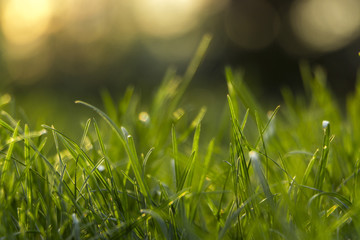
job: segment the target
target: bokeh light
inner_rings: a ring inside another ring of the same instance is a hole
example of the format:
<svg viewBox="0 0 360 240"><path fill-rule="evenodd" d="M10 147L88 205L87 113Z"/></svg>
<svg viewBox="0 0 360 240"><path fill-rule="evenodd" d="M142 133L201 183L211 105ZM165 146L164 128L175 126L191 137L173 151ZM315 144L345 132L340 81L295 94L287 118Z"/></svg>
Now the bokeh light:
<svg viewBox="0 0 360 240"><path fill-rule="evenodd" d="M91 1L80 0L79 1L71 2L68 7L62 9L63 18L58 13L56 18L65 22L55 35L56 45L53 50L61 64L57 65L57 70L63 73L79 77L80 81L91 81L82 79L81 76L97 73L103 67L115 58L120 58L130 48L129 45L133 42L136 32L131 20L129 12L130 8L126 1Z"/></svg>
<svg viewBox="0 0 360 240"><path fill-rule="evenodd" d="M12 81L17 81L18 84L30 84L43 78L49 72L54 72L58 71L75 76L82 76L96 72L115 58L119 59L130 47L134 40L137 31L132 20L132 12L133 5L126 1L117 1L113 0L105 1L86 0L72 1L67 0L61 1L39 0L7 0L0 3L1 13L0 17L1 23L0 27L4 37L2 44L4 61L6 68Z"/></svg>
<svg viewBox="0 0 360 240"><path fill-rule="evenodd" d="M302 43L307 47L316 51L330 51L338 49L344 46L360 34L360 1L356 0L299 0L294 3L291 12L290 10L291 22L294 32Z"/></svg>
<svg viewBox="0 0 360 240"><path fill-rule="evenodd" d="M177 66L180 72L186 67L203 35L209 33L214 36L208 56L211 62L210 71L220 71L223 65L242 64L242 60L250 67L258 68L246 58L252 54L257 55L269 50L273 54L284 54L293 58L321 56L354 43L360 37L360 0L297 0L289 1L243 0L239 1L223 0L109 0L102 1L94 0L2 0L0 4L0 40L1 48L0 61L4 85L28 85L39 81L50 85L60 85L97 86L108 83L119 86L130 81L139 82L145 75L147 79L158 79L169 65ZM142 69L141 74L135 71Z"/></svg>
<svg viewBox="0 0 360 240"><path fill-rule="evenodd" d="M152 36L161 37L172 37L180 35L192 29L199 24L198 16L200 15L200 11L206 2L205 0L134 0L134 10L135 18L138 24L138 27L145 33Z"/></svg>
<svg viewBox="0 0 360 240"><path fill-rule="evenodd" d="M145 124L148 124L150 120L150 117L148 113L146 112L140 112L138 117L139 121L140 121Z"/></svg>
<svg viewBox="0 0 360 240"><path fill-rule="evenodd" d="M255 49L261 49L269 45L275 40L280 28L280 19L275 9L267 2L263 0L246 0L234 2L227 12L225 20L225 25L226 31L230 39L242 48L254 50Z"/></svg>
<svg viewBox="0 0 360 240"><path fill-rule="evenodd" d="M52 13L52 6L50 0L8 0L3 5L1 13L1 25L5 39L13 44L29 44L37 40L45 34L48 28Z"/></svg>

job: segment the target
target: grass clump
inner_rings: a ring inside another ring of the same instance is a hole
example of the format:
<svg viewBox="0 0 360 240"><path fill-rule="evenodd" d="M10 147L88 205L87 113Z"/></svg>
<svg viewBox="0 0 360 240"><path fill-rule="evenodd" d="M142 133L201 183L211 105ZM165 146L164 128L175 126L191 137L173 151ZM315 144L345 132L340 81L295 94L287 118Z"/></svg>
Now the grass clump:
<svg viewBox="0 0 360 240"><path fill-rule="evenodd" d="M0 124L0 239L308 239L356 239L359 235L360 223L357 217L360 211L358 186L360 130L358 123L360 116L360 80L354 94L348 98L345 117L326 85L324 72L317 68L313 74L309 67L302 62L301 67L307 98L295 97L288 88L283 90L284 103L268 112L259 105L245 84L240 73L225 69L228 93L223 120L217 129L207 129L202 120L207 112L204 106L193 116L181 107L181 99L201 60L209 43L210 37L206 36L184 76L178 76L172 69L167 73L147 111L143 111L133 88L128 88L120 101L116 103L106 91L102 93L105 111L82 101L76 102L96 113L83 124L83 135L78 143L53 126L44 125L41 131L31 131L29 125L14 118L5 111L9 99L8 95L0 98L1 113ZM213 138L202 137L204 132L213 132Z"/></svg>

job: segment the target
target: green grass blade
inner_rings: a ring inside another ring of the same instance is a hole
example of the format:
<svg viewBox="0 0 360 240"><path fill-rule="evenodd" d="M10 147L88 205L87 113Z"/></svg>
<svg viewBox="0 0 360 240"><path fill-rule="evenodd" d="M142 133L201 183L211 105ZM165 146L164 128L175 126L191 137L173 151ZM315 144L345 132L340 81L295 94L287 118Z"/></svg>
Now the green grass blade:
<svg viewBox="0 0 360 240"><path fill-rule="evenodd" d="M91 123L91 119L89 118L86 122L86 124L85 124L81 140L80 145L81 148L84 148L85 146L86 137L87 137L89 129Z"/></svg>
<svg viewBox="0 0 360 240"><path fill-rule="evenodd" d="M58 157L58 158L60 165L59 164L60 168L60 172L62 168L63 169L64 164L62 160L62 155L61 157L60 149L57 136L55 132L53 131L52 130L54 141L55 146ZM54 128L54 126L50 126L53 128Z"/></svg>
<svg viewBox="0 0 360 240"><path fill-rule="evenodd" d="M262 188L271 209L272 207L272 210L275 206L275 203L273 197L273 195L270 189L268 182L265 177L261 168L259 156L257 152L253 151L252 150L249 154L252 165L254 169L254 171L260 183Z"/></svg>
<svg viewBox="0 0 360 240"><path fill-rule="evenodd" d="M175 127L176 126L172 125L171 133L172 137L172 153L174 161L175 169L175 184L177 191L180 190L180 184L181 174L179 161L178 146L175 129Z"/></svg>
<svg viewBox="0 0 360 240"><path fill-rule="evenodd" d="M7 123L1 119L0 120L0 125L8 130L8 131L13 132L14 130L14 128L13 128Z"/></svg>
<svg viewBox="0 0 360 240"><path fill-rule="evenodd" d="M7 175L7 171L9 170L10 164L10 160L12 156L14 148L15 143L14 139L17 137L20 126L20 121L18 121L14 130L11 138L10 141L7 153L6 154L2 168L1 177L1 185L4 185Z"/></svg>
<svg viewBox="0 0 360 240"><path fill-rule="evenodd" d="M31 167L31 162L30 149L29 138L30 132L29 128L27 124L25 124L24 131L24 158L26 166L25 173L26 171L26 183L27 201L28 211L31 211L32 207L32 186L31 173L29 170Z"/></svg>
<svg viewBox="0 0 360 240"><path fill-rule="evenodd" d="M258 139L255 145L257 147L260 141L263 141L263 136L271 123L276 115L280 108L280 105L278 105L272 113L269 118L265 126L261 130L259 133L260 134ZM258 117L257 115L256 120L259 128L259 126L260 120L261 122L259 115Z"/></svg>
<svg viewBox="0 0 360 240"><path fill-rule="evenodd" d="M308 179L311 171L313 168L313 166L315 162L317 157L317 153L319 152L319 149L317 149L310 160L305 171L302 182L302 185L306 185Z"/></svg>
<svg viewBox="0 0 360 240"><path fill-rule="evenodd" d="M243 73L239 72L233 73L231 69L228 66L226 69L227 74L226 72L227 81L230 81L233 89L234 95L238 96L241 101L243 105L246 109L250 109L250 113L254 118L255 116L255 112L256 110L259 114L262 121L266 118L264 112L262 108L255 98L251 92L243 79Z"/></svg>
<svg viewBox="0 0 360 240"><path fill-rule="evenodd" d="M76 103L84 105L88 107L98 113L110 126L115 132L121 141L124 146L127 153L131 162L136 179L140 187L140 189L143 195L147 198L150 196L149 191L146 184L144 184L144 182L142 178L143 174L141 173L142 169L140 164L136 153L135 146L132 136L128 134L127 130L123 127L120 129L104 112L93 106L87 103L80 101L76 101Z"/></svg>
<svg viewBox="0 0 360 240"><path fill-rule="evenodd" d="M241 207L237 209L233 212L230 212L227 218L224 226L219 233L218 238L219 240L224 238L224 237L226 233L234 222L234 221L238 219L238 217L242 211L243 211L245 207L249 202L247 200Z"/></svg>
<svg viewBox="0 0 360 240"><path fill-rule="evenodd" d="M192 192L196 192L196 184L193 183L193 178L195 170L195 162L196 162L199 149L199 142L201 126L201 123L199 123L195 131L193 140L192 151L194 154L193 159L192 157L191 162L189 168L189 173L187 173L188 177L187 178L187 183L190 188L192 188ZM194 214L194 210L189 209L191 216L191 210ZM186 172L186 169L185 170Z"/></svg>
<svg viewBox="0 0 360 240"><path fill-rule="evenodd" d="M243 145L249 150L253 149L252 148L245 137L241 129L236 112L234 108L233 102L230 96L228 95L227 94L228 104L230 111L231 118L233 129L233 133L238 142L243 141ZM248 114L246 113L243 121L242 126L245 126Z"/></svg>
<svg viewBox="0 0 360 240"><path fill-rule="evenodd" d="M178 101L185 91L187 87L193 78L202 61L203 60L209 46L212 39L212 36L209 34L205 34L207 35L204 35L197 49L193 58L188 66L184 75L184 81L180 87L177 93L174 103L177 103Z"/></svg>
<svg viewBox="0 0 360 240"><path fill-rule="evenodd" d="M160 214L153 210L149 209L142 209L141 212L149 215L155 220L161 231L163 239L169 239L168 227L167 226L166 222L160 215Z"/></svg>
<svg viewBox="0 0 360 240"><path fill-rule="evenodd" d="M348 199L341 195L337 193L333 192L321 192L314 195L310 198L308 202L308 206L310 206L314 200L315 200L321 197L322 196L326 196L330 198L332 200L344 211L349 210L352 205L352 204Z"/></svg>
<svg viewBox="0 0 360 240"><path fill-rule="evenodd" d="M192 152L191 156L190 156L186 166L181 175L179 186L177 190L177 192L183 190L184 187L187 179L191 172L193 168L195 161L195 157L196 153L194 152Z"/></svg>
<svg viewBox="0 0 360 240"><path fill-rule="evenodd" d="M231 99L233 99L232 103L233 107L234 115L237 116L239 115L239 108L238 103L236 100L236 93L235 88L232 81L233 81L234 78L233 73L230 67L226 67L225 70L226 81L227 83L228 93ZM247 109L247 113L249 111L248 107ZM247 120L247 117L246 118Z"/></svg>
<svg viewBox="0 0 360 240"><path fill-rule="evenodd" d="M183 82L181 84L178 89L175 97L170 107L171 113L175 110L177 105L194 76L196 72L206 53L211 41L212 37L210 34L205 34L207 35L204 35L200 43L192 60L188 66L183 78Z"/></svg>
<svg viewBox="0 0 360 240"><path fill-rule="evenodd" d="M93 110L101 116L109 125L115 132L118 136L122 143L125 145L125 142L126 140L123 135L121 130L120 129L111 118L107 116L104 112L97 108L92 105L82 101L75 101L76 104L80 104L85 106Z"/></svg>
<svg viewBox="0 0 360 240"><path fill-rule="evenodd" d="M330 123L327 121L323 121L324 135L323 139L323 143L321 155L316 177L315 181L315 185L314 187L321 190L322 189L325 176L326 168L328 157L329 151L330 137Z"/></svg>
<svg viewBox="0 0 360 240"><path fill-rule="evenodd" d="M94 163L85 152L81 149L79 145L62 133L56 129L53 128L45 125L43 125L44 128L55 132L61 136L60 140L64 143L64 145L69 151L72 155L74 159L78 159L79 154L83 160L84 160L86 164L90 165L91 168L94 169L95 165ZM100 171L94 171L95 174L106 188L110 191L110 188L107 182L104 178L99 172ZM86 168L86 165L82 165L87 172L87 174L91 174L88 168Z"/></svg>
<svg viewBox="0 0 360 240"><path fill-rule="evenodd" d="M195 118L192 122L188 129L182 134L179 140L179 142L181 142L185 141L190 134L201 122L205 115L207 110L206 107L202 107L199 112Z"/></svg>
<svg viewBox="0 0 360 240"><path fill-rule="evenodd" d="M256 121L257 126L259 135L259 140L261 140L264 153L265 159L266 159L265 166L265 173L267 180L269 175L268 174L269 171L268 160L269 162L268 157L265 142L263 136L263 134L265 130L262 130L262 127L260 118L257 112L258 111L255 111L255 115ZM257 144L256 145L257 147Z"/></svg>
<svg viewBox="0 0 360 240"><path fill-rule="evenodd" d="M150 149L145 156L143 160L142 168L143 178L145 178L146 166L146 165L151 154L155 149L153 146L151 149L150 147Z"/></svg>
<svg viewBox="0 0 360 240"><path fill-rule="evenodd" d="M212 139L209 144L207 150L207 151L204 162L203 167L203 168L199 182L198 186L198 190L196 190L200 193L203 188L203 187L207 172L208 172L210 162L214 149L215 139Z"/></svg>
<svg viewBox="0 0 360 240"><path fill-rule="evenodd" d="M142 172L142 168L139 161L136 150L134 141L132 136L130 135L127 136L130 151L131 161L133 164L133 169L137 182L139 185L141 192L144 196L145 198L149 198L151 197L150 192L148 186L145 181L144 175ZM135 164L135 168L134 166Z"/></svg>
<svg viewBox="0 0 360 240"><path fill-rule="evenodd" d="M250 110L248 109L247 109L245 114L240 128L241 132L244 131L245 126L249 115Z"/></svg>
<svg viewBox="0 0 360 240"><path fill-rule="evenodd" d="M106 153L105 146L103 142L103 140L100 134L100 131L97 123L95 119L94 118L93 123L97 137L100 147L102 154L105 160L105 162L106 168L109 173L111 179L113 179L112 169L111 168L108 157Z"/></svg>

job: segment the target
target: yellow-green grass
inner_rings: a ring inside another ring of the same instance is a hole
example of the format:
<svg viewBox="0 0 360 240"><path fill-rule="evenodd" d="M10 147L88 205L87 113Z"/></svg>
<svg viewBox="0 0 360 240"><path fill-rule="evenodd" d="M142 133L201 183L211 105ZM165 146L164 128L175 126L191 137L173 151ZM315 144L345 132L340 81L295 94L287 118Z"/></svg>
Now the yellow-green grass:
<svg viewBox="0 0 360 240"><path fill-rule="evenodd" d="M120 101L116 103L107 92L102 92L104 107L98 107L82 101L77 101L78 107L88 109L89 119L83 123L82 136L76 141L67 136L63 131L50 125L43 125L41 130L31 130L27 123L8 114L8 97L1 97L0 137L0 239L358 239L360 224L358 217L360 209L358 181L360 146L360 80L354 93L348 97L345 110L341 111L332 93L326 86L326 77L321 69L312 70L304 63L299 64L307 96L296 96L288 89L283 89L283 103L274 109L264 109L245 84L241 74L227 67L225 73L229 95L217 97L225 103L216 119L206 119L218 123L217 127L201 124L206 117L206 109L213 106L199 106L197 115L187 112L182 100L183 96L203 57L210 42L210 37L206 35L183 77L172 70L168 72L145 112L133 88L129 87Z"/></svg>

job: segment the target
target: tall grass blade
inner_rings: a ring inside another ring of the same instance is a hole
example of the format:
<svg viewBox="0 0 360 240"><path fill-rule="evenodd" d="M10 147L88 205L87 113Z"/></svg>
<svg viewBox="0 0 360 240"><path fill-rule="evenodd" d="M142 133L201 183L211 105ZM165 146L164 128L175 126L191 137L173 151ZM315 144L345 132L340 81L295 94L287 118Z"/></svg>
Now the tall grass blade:
<svg viewBox="0 0 360 240"><path fill-rule="evenodd" d="M237 220L240 214L244 209L245 207L249 202L247 201L237 209L234 211L229 213L229 216L227 218L224 226L219 233L218 238L219 240L224 238L225 235L228 230L234 222L235 221Z"/></svg>
<svg viewBox="0 0 360 240"><path fill-rule="evenodd" d="M314 187L321 190L322 189L325 176L327 162L329 153L330 135L330 123L326 121L323 122L324 132L323 143L321 153L320 161L318 167L315 181L315 185Z"/></svg>
<svg viewBox="0 0 360 240"><path fill-rule="evenodd" d="M81 148L84 148L85 146L86 138L88 134L89 128L91 123L91 119L89 118L86 122L86 124L85 124L81 140L80 145Z"/></svg>
<svg viewBox="0 0 360 240"><path fill-rule="evenodd" d="M175 173L175 182L176 190L178 191L181 189L180 186L181 173L179 159L178 149L178 145L176 136L175 127L176 126L172 125L171 133L172 137L172 153L174 161Z"/></svg>
<svg viewBox="0 0 360 240"><path fill-rule="evenodd" d="M197 49L193 58L187 68L183 78L183 82L181 84L178 89L175 97L170 108L171 112L173 112L179 101L183 95L189 84L193 78L196 72L206 53L211 41L212 37L210 34L205 34L207 35L204 35Z"/></svg>
<svg viewBox="0 0 360 240"><path fill-rule="evenodd" d="M102 137L101 137L99 128L97 123L95 119L94 118L93 123L97 137L100 147L102 154L105 160L105 162L106 168L109 174L111 179L113 179L113 175L111 166L110 165L108 156L107 156L105 148Z"/></svg>
<svg viewBox="0 0 360 240"><path fill-rule="evenodd" d="M250 159L256 175L260 183L267 200L271 209L274 209L275 207L275 203L273 197L273 195L271 191L268 183L262 170L258 153L254 151L252 151L248 154L250 155Z"/></svg>
<svg viewBox="0 0 360 240"><path fill-rule="evenodd" d="M241 102L246 109L250 109L250 113L255 119L255 112L256 110L259 114L262 121L266 119L266 117L262 108L255 98L251 92L243 79L243 73L239 72L233 73L230 67L226 67L226 72L227 82L231 82L232 90L228 92L235 92L231 94L238 96L241 101ZM229 95L232 97L234 96Z"/></svg>
<svg viewBox="0 0 360 240"><path fill-rule="evenodd" d="M319 151L319 149L317 149L310 160L305 171L302 181L302 185L306 185L308 179L312 169L313 169L314 164L317 158L317 154Z"/></svg>
<svg viewBox="0 0 360 240"><path fill-rule="evenodd" d="M198 186L198 190L196 190L200 193L202 191L204 184L207 172L208 172L210 162L214 149L215 139L212 139L208 145L207 152L205 157L202 171Z"/></svg>
<svg viewBox="0 0 360 240"><path fill-rule="evenodd" d="M8 150L6 154L2 168L1 175L1 185L4 186L5 181L8 176L8 172L10 165L10 161L13 153L15 142L16 137L17 137L20 126L20 121L18 121L14 130L11 138L9 143Z"/></svg>
<svg viewBox="0 0 360 240"><path fill-rule="evenodd" d="M170 239L169 238L168 228L166 222L160 215L160 214L153 210L149 209L142 209L141 212L149 215L155 220L160 229L162 234L162 238L166 239Z"/></svg>
<svg viewBox="0 0 360 240"><path fill-rule="evenodd" d="M131 162L136 179L141 191L143 195L147 198L150 196L149 191L146 184L145 185L142 178L143 174L141 173L142 169L137 156L132 136L127 133L126 129L122 127L123 130L120 130L120 129L104 112L97 108L89 104L82 101L76 101L76 103L84 105L88 107L98 113L110 126L115 132L121 141L124 146L125 149Z"/></svg>

